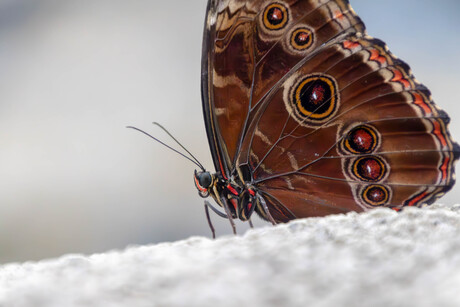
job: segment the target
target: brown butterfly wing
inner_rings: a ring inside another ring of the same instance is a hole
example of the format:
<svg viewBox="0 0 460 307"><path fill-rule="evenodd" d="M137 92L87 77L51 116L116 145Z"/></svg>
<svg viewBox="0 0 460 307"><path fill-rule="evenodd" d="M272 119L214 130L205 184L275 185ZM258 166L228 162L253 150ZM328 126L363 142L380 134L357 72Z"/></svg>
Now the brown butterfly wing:
<svg viewBox="0 0 460 307"><path fill-rule="evenodd" d="M451 188L454 182L453 167L459 148L451 139L447 129L448 117L433 104L429 91L414 79L407 65L393 57L382 42L364 35L364 26L346 1L234 1L210 1L203 58L203 98L206 126L216 168L227 176L237 168L251 174L253 181L268 203L272 215L278 221L286 221L294 218L364 210L379 206L398 208L406 205L413 206L431 202ZM257 208L258 213L264 217L263 209Z"/></svg>
<svg viewBox="0 0 460 307"><path fill-rule="evenodd" d="M305 58L301 65L289 73L267 96L247 132L237 164L249 168L259 189L265 192L275 208L285 207L296 217L316 216L349 211L360 211L379 206L392 207L398 209L404 206L417 206L432 202L451 188L454 183L454 164L459 152L457 144L453 142L447 129L449 117L435 106L427 89L416 81L407 65L393 56L383 42L358 34L338 39L319 49L312 56ZM275 209L279 222L293 218Z"/></svg>
<svg viewBox="0 0 460 307"><path fill-rule="evenodd" d="M209 0L203 48L202 89L204 114L208 136L216 170L227 176L234 168L235 158L248 125L260 101L272 87L305 56L312 53L317 47L342 33L364 31L364 25L351 9L347 2L342 0L332 1L305 0L299 1L223 1ZM305 26L295 34L300 44L288 50L285 46L290 46L290 42L286 40L286 35L296 24ZM309 33L315 31L314 39ZM263 25L275 28L270 29Z"/></svg>

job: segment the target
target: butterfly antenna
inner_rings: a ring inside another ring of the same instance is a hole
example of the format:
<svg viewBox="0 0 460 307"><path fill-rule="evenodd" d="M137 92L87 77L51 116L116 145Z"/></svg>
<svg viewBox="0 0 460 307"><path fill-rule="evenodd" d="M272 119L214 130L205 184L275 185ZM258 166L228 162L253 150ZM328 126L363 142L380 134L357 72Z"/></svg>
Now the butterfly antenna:
<svg viewBox="0 0 460 307"><path fill-rule="evenodd" d="M183 157L187 159L196 165L202 170L205 171L204 167L198 162L198 163L182 153L168 145L158 139L146 132L138 128L132 126L128 126L125 128L137 130L142 133L156 141L169 149L175 152Z"/></svg>
<svg viewBox="0 0 460 307"><path fill-rule="evenodd" d="M180 147L184 150L200 165L202 165L196 157L180 143L167 129L157 122L153 122L153 124L158 126L159 127L173 139ZM202 166L200 167L203 169L204 169Z"/></svg>

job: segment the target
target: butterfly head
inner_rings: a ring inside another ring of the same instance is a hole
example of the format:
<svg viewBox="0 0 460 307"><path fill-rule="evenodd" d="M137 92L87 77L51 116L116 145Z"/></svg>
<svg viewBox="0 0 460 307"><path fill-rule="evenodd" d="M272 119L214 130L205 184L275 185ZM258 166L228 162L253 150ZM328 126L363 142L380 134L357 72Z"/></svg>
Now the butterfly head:
<svg viewBox="0 0 460 307"><path fill-rule="evenodd" d="M197 188L200 196L204 198L208 197L210 194L210 190L215 180L214 181L214 177L210 172L204 171L196 171L195 169L194 178L195 185Z"/></svg>

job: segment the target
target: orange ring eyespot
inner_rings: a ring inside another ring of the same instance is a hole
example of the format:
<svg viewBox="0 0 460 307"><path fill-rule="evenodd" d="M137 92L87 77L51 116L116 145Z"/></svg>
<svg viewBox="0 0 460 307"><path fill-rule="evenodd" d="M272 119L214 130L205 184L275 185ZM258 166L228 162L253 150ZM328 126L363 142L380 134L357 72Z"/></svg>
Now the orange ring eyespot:
<svg viewBox="0 0 460 307"><path fill-rule="evenodd" d="M380 157L374 156L366 156L358 159L353 163L352 171L354 175L358 178L363 181L372 182L377 182L383 179L387 172L387 166Z"/></svg>
<svg viewBox="0 0 460 307"><path fill-rule="evenodd" d="M296 86L293 99L295 107L301 117L304 117L312 121L320 121L326 119L332 115L333 115L337 108L337 86L335 80L325 75L312 75L307 77Z"/></svg>
<svg viewBox="0 0 460 307"><path fill-rule="evenodd" d="M266 28L270 30L279 30L284 28L287 24L289 19L289 15L288 10L284 4L274 2L276 3L269 4L265 9L263 15L263 23Z"/></svg>
<svg viewBox="0 0 460 307"><path fill-rule="evenodd" d="M312 45L314 41L313 32L309 29L305 27L301 27L292 32L290 41L290 45L296 50L298 51L302 51L307 49Z"/></svg>
<svg viewBox="0 0 460 307"><path fill-rule="evenodd" d="M372 127L368 125L359 125L349 131L343 140L343 148L347 151L353 154L366 154L374 152L376 148L380 141L377 131Z"/></svg>
<svg viewBox="0 0 460 307"><path fill-rule="evenodd" d="M382 185L370 185L363 189L361 196L365 203L369 205L374 207L386 205L389 200L390 196L390 192L388 188Z"/></svg>

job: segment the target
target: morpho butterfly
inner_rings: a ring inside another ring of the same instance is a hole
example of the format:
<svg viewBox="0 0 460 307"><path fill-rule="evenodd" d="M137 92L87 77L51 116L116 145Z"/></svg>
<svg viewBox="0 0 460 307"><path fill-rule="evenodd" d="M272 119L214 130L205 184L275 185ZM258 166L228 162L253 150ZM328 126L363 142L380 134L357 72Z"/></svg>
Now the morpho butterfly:
<svg viewBox="0 0 460 307"><path fill-rule="evenodd" d="M204 202L209 223L209 208L230 221L235 232L234 219L249 221L254 212L274 224L299 218L368 210L377 207L388 207L398 211L404 207L429 205L453 187L455 179L453 166L459 155L460 148L452 139L447 128L449 117L433 103L429 90L414 78L408 65L390 52L384 42L367 35L364 24L346 0L209 0L204 35L202 65L202 101L207 134L216 172L212 174L202 169L195 172L194 180L200 196L213 198L225 213Z"/></svg>

